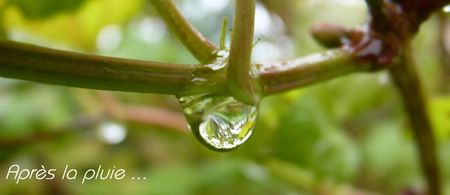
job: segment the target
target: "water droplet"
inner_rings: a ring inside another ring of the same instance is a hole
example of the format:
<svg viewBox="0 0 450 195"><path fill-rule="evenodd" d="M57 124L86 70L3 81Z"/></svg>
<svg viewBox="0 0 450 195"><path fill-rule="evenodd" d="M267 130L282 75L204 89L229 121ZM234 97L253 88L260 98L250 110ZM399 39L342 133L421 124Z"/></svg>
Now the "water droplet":
<svg viewBox="0 0 450 195"><path fill-rule="evenodd" d="M96 42L97 46L97 49L101 51L111 51L118 48L121 45L123 37L122 30L119 25L108 25L104 27L103 27L99 34L98 35Z"/></svg>
<svg viewBox="0 0 450 195"><path fill-rule="evenodd" d="M119 123L117 123L109 121L105 121L98 126L98 135L103 142L110 144L118 144L122 142L126 138L127 130L125 126Z"/></svg>
<svg viewBox="0 0 450 195"><path fill-rule="evenodd" d="M443 10L444 12L449 13L450 13L450 5L448 5L444 7Z"/></svg>
<svg viewBox="0 0 450 195"><path fill-rule="evenodd" d="M255 127L258 110L257 109L257 105L248 105L238 101L232 97L224 96L199 95L197 96L181 97L179 100L183 108L191 129L196 137L204 144L215 150L223 151L233 149L244 143L250 136Z"/></svg>

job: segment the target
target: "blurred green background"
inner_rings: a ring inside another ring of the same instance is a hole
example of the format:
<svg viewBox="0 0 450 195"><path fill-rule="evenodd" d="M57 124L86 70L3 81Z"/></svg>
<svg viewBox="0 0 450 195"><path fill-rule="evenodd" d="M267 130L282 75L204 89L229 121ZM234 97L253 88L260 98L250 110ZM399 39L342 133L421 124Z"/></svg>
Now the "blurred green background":
<svg viewBox="0 0 450 195"><path fill-rule="evenodd" d="M283 194L287 195L320 194L417 194L425 188L409 125L402 109L400 100L386 72L368 74L355 74L313 86L265 98L262 103L257 127L249 141L235 151L219 154L204 147L188 132L173 123L180 122L181 108L173 96L117 92L106 92L49 85L0 78L0 194ZM197 63L161 20L149 1L139 0L0 0L0 38L66 50L127 58L182 63ZM258 62L284 60L324 50L312 40L308 30L311 25L320 22L330 22L356 28L367 20L367 12L363 0L260 0L257 7L255 38L259 39L254 46L253 61ZM439 54L439 17L433 16L422 27L414 42L414 56L428 95L429 113L435 128L446 193L450 195L450 93L442 90L442 85L449 85L450 75L441 75L443 66ZM81 175L74 181L56 179L51 181L24 180L17 185L13 179L5 180L8 167L17 163L23 168L55 168L61 172L66 164L80 172L101 165L107 168L118 167L128 171L124 180L96 180L81 184ZM186 17L203 33L214 42L218 43L222 18L227 15L231 20L233 13L233 0L180 0L176 2ZM122 108L131 105L136 110L143 110L158 121L134 120L124 114ZM148 180L132 180L131 177L146 177Z"/></svg>

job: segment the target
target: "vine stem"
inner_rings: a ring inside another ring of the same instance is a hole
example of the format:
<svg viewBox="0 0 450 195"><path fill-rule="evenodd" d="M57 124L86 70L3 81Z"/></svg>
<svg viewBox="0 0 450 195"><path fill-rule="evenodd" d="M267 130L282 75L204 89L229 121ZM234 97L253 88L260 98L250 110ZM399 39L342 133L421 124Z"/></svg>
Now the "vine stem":
<svg viewBox="0 0 450 195"><path fill-rule="evenodd" d="M236 4L233 27L233 33L231 42L227 73L227 82L230 93L237 99L248 104L253 104L258 101L258 93L255 79L250 75L251 65L251 59L253 44L254 26L255 16L256 0L235 0Z"/></svg>
<svg viewBox="0 0 450 195"><path fill-rule="evenodd" d="M135 60L93 55L58 50L10 41L0 41L0 76L51 84L94 89L169 94L181 96L208 93L226 93L225 79L214 82L198 82L193 78L213 78L217 73L206 66L202 65L176 64ZM263 95L269 95L282 92L304 86L331 79L355 72L365 71L371 69L368 63L356 63L353 53L339 49L323 53L315 54L287 62L257 65Z"/></svg>
<svg viewBox="0 0 450 195"><path fill-rule="evenodd" d="M260 80L262 87L262 91L263 95L268 95L282 92L312 84L323 81L328 80L348 74L356 72L361 72L370 71L372 64L368 62L358 61L356 56L351 52L345 49L335 49L320 53L314 54L294 60L280 63L268 64L260 65Z"/></svg>
<svg viewBox="0 0 450 195"><path fill-rule="evenodd" d="M396 85L403 101L403 105L409 118L419 154L422 168L426 178L429 194L438 195L442 194L440 170L436 152L436 145L432 127L430 120L427 114L427 108L426 99L423 93L423 89L415 65L410 46L408 44L401 56L400 62L393 64L391 68L389 69L391 77Z"/></svg>
<svg viewBox="0 0 450 195"><path fill-rule="evenodd" d="M143 92L167 94L180 95L188 95L209 92L217 92L225 89L219 85L202 82L195 82L194 77L208 76L210 74L217 74L212 70L202 65L179 64L175 64L126 59L92 55L63 51L9 41L0 41L0 76L4 77L21 79L53 84L95 89L137 92Z"/></svg>
<svg viewBox="0 0 450 195"><path fill-rule="evenodd" d="M168 25L178 38L197 60L198 60L203 64L208 64L214 62L216 59L216 53L218 49L193 26L186 19L178 8L173 0L151 0L154 6Z"/></svg>

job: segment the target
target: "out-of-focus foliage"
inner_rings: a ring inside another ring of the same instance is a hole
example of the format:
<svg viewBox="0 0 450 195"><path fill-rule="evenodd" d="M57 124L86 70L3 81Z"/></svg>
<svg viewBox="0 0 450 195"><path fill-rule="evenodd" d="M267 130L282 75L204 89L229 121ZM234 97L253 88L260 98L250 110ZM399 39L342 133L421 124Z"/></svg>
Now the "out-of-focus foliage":
<svg viewBox="0 0 450 195"><path fill-rule="evenodd" d="M87 0L83 1L77 0L50 1L12 0L13 3L6 4L3 15L6 28L13 32L10 39L19 39L39 43L43 43L54 42L65 45L67 47L84 50L94 50L97 36L102 27L109 24L122 25L129 21L130 17L136 16L137 12L142 11L142 0L130 0L125 3L119 0ZM46 6L46 2L52 6Z"/></svg>
<svg viewBox="0 0 450 195"><path fill-rule="evenodd" d="M413 139L397 93L393 87L388 74L380 72L369 74L355 74L313 86L269 97L262 101L257 128L248 142L235 151L228 153L217 153L204 148L191 134L180 134L160 127L113 121L126 128L123 139L118 143L107 142L106 135L99 130L100 124L110 122L110 118L103 118L107 105L94 91L33 83L0 78L0 194L47 194L59 192L77 194L308 194L323 192L348 195L351 189L391 194L423 188L424 182L420 172ZM194 59L171 33L148 1L138 0L66 0L62 1L0 0L0 19L8 39L75 51L128 58L185 63L195 63ZM308 27L317 22L330 22L355 27L367 20L364 1L354 0L265 0L258 3L255 36L261 39L254 44L254 62L283 60L323 50L309 35ZM429 97L429 112L436 130L447 193L450 194L450 96L435 92L439 82L440 62L436 50L436 18L431 18L422 28L414 43L414 54ZM100 164L106 167L120 167L126 169L128 179L117 181L93 181L82 185L79 181L25 181L17 186L12 180L4 181L5 171L13 162L29 168L37 168L43 165L61 170L67 164L79 170L95 168ZM232 17L232 0L190 0L176 2L190 21L214 42L218 44L221 21L224 16ZM182 111L174 97L161 95L113 92L114 96L126 105L154 106L178 112ZM130 180L128 176L145 176L149 180L143 181Z"/></svg>
<svg viewBox="0 0 450 195"><path fill-rule="evenodd" d="M346 136L342 134L342 130L332 123L313 96L306 95L288 107L290 108L281 114L278 120L281 122L279 126L280 132L273 136L274 148L274 156L283 160L290 161L303 167L312 170L320 178L327 178L331 177L340 181L345 181L351 179L355 174L358 163L357 151L353 144Z"/></svg>
<svg viewBox="0 0 450 195"><path fill-rule="evenodd" d="M69 12L77 9L85 0L60 0L56 1L48 0L42 0L38 1L30 0L7 0L6 4L18 7L25 16L31 19L40 19L48 17L58 13L65 12Z"/></svg>
<svg viewBox="0 0 450 195"><path fill-rule="evenodd" d="M430 102L430 107L429 112L431 115L432 120L437 136L440 141L444 141L449 139L450 135L450 103L450 97L446 96L442 97L437 97L433 98Z"/></svg>

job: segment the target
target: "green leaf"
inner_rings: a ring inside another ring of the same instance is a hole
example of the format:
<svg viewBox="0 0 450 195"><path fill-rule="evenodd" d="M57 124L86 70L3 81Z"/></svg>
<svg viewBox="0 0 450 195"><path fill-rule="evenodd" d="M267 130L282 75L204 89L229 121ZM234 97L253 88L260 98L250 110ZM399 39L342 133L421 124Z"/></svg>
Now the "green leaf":
<svg viewBox="0 0 450 195"><path fill-rule="evenodd" d="M23 13L27 18L32 19L43 19L54 15L63 12L73 11L80 7L83 4L84 0L57 0L59 1L51 0L7 0L7 4L17 6Z"/></svg>
<svg viewBox="0 0 450 195"><path fill-rule="evenodd" d="M384 189L388 191L397 191L401 188L415 182L420 174L416 155L413 140L409 139L405 134L405 130L402 122L389 121L383 122L376 126L368 129L368 134L362 142L362 149L364 156L364 162L366 173L371 179L385 182Z"/></svg>
<svg viewBox="0 0 450 195"><path fill-rule="evenodd" d="M435 97L431 99L430 98L429 107L429 111L437 139L441 141L445 141L450 135L450 96L448 97Z"/></svg>
<svg viewBox="0 0 450 195"><path fill-rule="evenodd" d="M339 180L346 180L350 179L355 175L359 160L356 148L349 138L344 134L343 130L331 122L313 95L305 95L280 116L280 126L278 131L274 136L273 140L275 156L285 161L292 162L305 169L311 170L320 178L333 178Z"/></svg>

